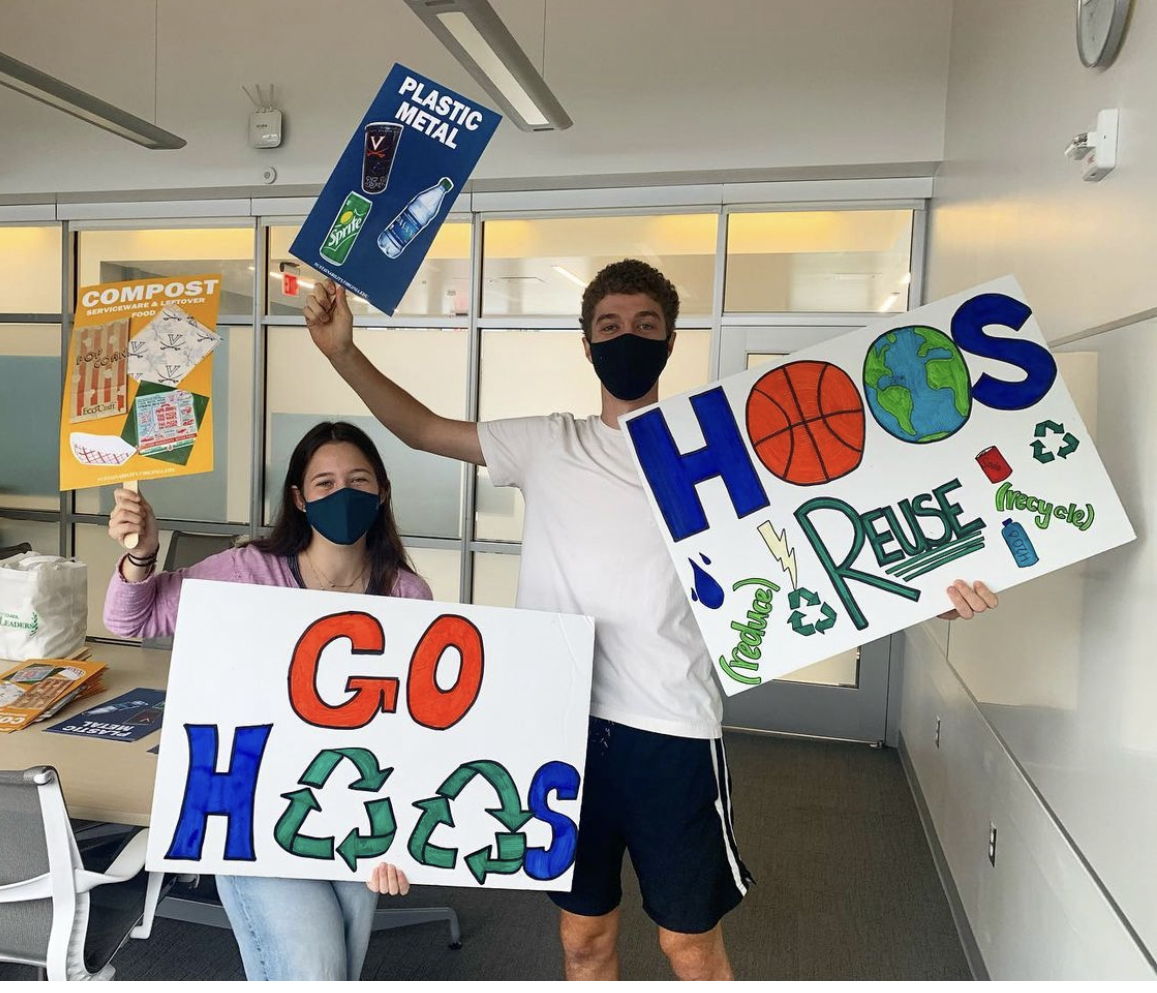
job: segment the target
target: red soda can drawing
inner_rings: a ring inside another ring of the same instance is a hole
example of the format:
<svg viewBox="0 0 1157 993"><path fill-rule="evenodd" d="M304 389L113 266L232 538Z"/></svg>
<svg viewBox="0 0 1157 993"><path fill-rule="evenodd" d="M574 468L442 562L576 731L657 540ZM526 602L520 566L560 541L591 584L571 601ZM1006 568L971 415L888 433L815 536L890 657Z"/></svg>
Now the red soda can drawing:
<svg viewBox="0 0 1157 993"><path fill-rule="evenodd" d="M993 446L984 450L976 456L976 460L990 481L994 483L1000 482L1011 475L1012 469L997 447Z"/></svg>

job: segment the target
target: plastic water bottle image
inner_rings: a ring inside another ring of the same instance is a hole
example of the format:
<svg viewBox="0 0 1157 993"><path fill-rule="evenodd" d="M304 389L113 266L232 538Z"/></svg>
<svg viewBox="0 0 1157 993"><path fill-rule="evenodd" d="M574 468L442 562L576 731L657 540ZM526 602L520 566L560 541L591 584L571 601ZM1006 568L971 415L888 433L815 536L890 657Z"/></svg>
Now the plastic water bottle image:
<svg viewBox="0 0 1157 993"><path fill-rule="evenodd" d="M1003 523L1002 536L1010 550L1018 567L1025 568L1036 564L1039 560L1037 553L1023 526L1011 519L1006 519Z"/></svg>
<svg viewBox="0 0 1157 993"><path fill-rule="evenodd" d="M380 249L391 259L399 257L408 245L431 221L437 214L445 196L454 186L449 178L443 177L436 185L417 194L390 223L379 236L377 242Z"/></svg>

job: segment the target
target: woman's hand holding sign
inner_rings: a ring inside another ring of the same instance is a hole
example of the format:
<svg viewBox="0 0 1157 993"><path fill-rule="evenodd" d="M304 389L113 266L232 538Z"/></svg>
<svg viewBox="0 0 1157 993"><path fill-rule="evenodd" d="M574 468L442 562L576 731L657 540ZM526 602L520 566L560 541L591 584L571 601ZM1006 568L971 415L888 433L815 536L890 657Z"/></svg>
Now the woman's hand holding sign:
<svg viewBox="0 0 1157 993"><path fill-rule="evenodd" d="M121 573L128 582L140 582L150 574L159 548L159 533L154 512L147 500L137 492L126 488L118 488L114 494L115 506L109 518L108 532L113 539L123 544L129 535L139 536L137 541L130 551L130 558L125 559ZM140 565L133 563L133 558L146 564Z"/></svg>
<svg viewBox="0 0 1157 993"><path fill-rule="evenodd" d="M375 867L367 885L374 893L395 896L404 896L408 894L410 885L405 873L394 865L387 862L381 862Z"/></svg>

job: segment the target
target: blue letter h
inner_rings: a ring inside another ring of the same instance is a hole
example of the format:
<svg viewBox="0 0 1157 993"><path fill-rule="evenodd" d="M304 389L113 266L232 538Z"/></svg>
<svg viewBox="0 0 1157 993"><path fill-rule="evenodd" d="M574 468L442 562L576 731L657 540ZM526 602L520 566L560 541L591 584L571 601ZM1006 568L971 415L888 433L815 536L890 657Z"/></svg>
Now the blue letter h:
<svg viewBox="0 0 1157 993"><path fill-rule="evenodd" d="M628 428L642 468L674 541L678 541L707 529L708 522L695 488L698 483L721 476L739 519L769 505L769 501L755 471L722 388L718 387L691 398L690 402L705 439L704 447L686 454L679 453L662 411L654 409L628 422Z"/></svg>
<svg viewBox="0 0 1157 993"><path fill-rule="evenodd" d="M224 859L255 861L253 834L254 803L258 772L272 725L241 727L236 729L228 773L216 773L218 749L218 728L214 725L185 725L190 753L186 786L178 823L166 859L200 860L208 816L223 815L228 819Z"/></svg>

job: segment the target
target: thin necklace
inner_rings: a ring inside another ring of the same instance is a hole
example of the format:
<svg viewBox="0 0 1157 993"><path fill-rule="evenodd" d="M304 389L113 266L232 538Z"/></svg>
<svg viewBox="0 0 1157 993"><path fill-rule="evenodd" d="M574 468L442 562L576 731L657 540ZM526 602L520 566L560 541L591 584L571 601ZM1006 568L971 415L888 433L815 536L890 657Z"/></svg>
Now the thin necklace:
<svg viewBox="0 0 1157 993"><path fill-rule="evenodd" d="M311 568L319 578L323 580L330 589L341 589L348 590L358 584L362 579L366 571L366 562L363 560L362 568L354 580L347 584L336 584L319 568L306 550L303 554Z"/></svg>

